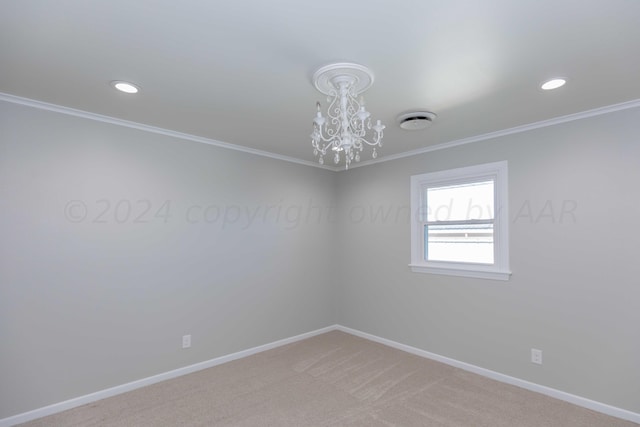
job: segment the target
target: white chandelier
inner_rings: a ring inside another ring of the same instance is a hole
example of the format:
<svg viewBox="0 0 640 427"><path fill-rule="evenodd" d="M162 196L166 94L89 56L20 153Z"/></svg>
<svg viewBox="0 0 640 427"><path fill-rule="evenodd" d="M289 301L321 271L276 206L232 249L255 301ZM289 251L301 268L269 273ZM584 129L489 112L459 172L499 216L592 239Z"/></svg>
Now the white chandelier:
<svg viewBox="0 0 640 427"><path fill-rule="evenodd" d="M370 113L366 111L363 98L357 99L359 95L371 86L373 82L373 74L369 69L361 65L349 63L338 63L325 66L316 71L313 76L313 81L316 89L327 96L328 106L325 118L322 114L321 106L318 101L316 116L313 121L313 130L311 137L314 155L318 157L319 164L324 164L324 155L333 152L335 165L339 163L344 155L346 170L352 161L359 162L361 158L360 154L364 148L365 144L373 147L372 158L377 158L377 148L382 146L383 131L385 127L379 119L373 127L370 118ZM366 134L373 129L372 135Z"/></svg>

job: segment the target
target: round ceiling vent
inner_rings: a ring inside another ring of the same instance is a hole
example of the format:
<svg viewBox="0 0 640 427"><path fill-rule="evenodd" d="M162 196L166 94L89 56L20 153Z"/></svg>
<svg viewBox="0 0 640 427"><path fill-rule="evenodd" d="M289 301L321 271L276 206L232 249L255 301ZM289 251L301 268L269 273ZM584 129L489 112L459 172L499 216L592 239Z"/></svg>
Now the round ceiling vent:
<svg viewBox="0 0 640 427"><path fill-rule="evenodd" d="M425 129L430 126L433 121L436 117L435 113L422 111L420 112L412 112L400 115L397 119L400 127L405 130L421 130Z"/></svg>

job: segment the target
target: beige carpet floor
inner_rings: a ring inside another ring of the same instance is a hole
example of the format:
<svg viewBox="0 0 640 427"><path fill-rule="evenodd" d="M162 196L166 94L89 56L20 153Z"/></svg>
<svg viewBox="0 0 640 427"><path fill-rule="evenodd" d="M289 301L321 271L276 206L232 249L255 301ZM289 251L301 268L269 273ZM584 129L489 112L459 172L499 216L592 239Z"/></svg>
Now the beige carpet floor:
<svg viewBox="0 0 640 427"><path fill-rule="evenodd" d="M334 331L229 363L143 388L24 424L29 427L46 426L273 426L281 427L300 426L383 426L546 427L631 427L637 424L608 416L522 389L340 332Z"/></svg>

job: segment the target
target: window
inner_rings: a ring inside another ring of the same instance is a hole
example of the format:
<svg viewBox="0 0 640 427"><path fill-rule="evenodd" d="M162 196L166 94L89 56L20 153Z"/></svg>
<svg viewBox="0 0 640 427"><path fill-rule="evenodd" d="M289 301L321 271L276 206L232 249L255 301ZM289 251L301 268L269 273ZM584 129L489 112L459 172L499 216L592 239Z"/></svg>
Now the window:
<svg viewBox="0 0 640 427"><path fill-rule="evenodd" d="M503 280L508 280L510 275L508 259L508 236L507 161L493 163L418 175L411 177L411 204L413 214L411 232L411 269L415 272L441 274Z"/></svg>

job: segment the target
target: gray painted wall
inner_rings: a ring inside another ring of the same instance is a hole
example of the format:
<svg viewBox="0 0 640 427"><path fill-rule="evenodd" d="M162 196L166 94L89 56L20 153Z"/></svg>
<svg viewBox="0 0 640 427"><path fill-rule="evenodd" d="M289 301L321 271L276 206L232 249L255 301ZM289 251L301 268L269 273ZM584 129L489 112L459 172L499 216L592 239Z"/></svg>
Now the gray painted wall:
<svg viewBox="0 0 640 427"><path fill-rule="evenodd" d="M324 327L333 323L333 279L329 265L334 239L333 226L327 219L327 210L334 204L336 173L70 116L0 102L0 419L145 377ZM192 334L192 349L181 350L181 336Z"/></svg>
<svg viewBox="0 0 640 427"><path fill-rule="evenodd" d="M357 169L340 174L338 201L343 219L339 232L342 264L338 273L337 323L475 365L640 413L640 249L638 244L640 209L640 108L610 114ZM409 179L410 175L508 159L509 169L511 280L507 282L410 273ZM543 349L543 366L530 363L530 348Z"/></svg>
<svg viewBox="0 0 640 427"><path fill-rule="evenodd" d="M320 170L121 127L0 102L0 418L315 329L335 323L640 413L640 332L640 292L636 218L640 217L637 184L640 180L640 110L629 110L335 174ZM514 276L507 282L418 274L409 272L409 177L414 174L499 160L509 160L511 268ZM544 366L529 363L530 347L544 350ZM190 332L194 347L182 351L179 338Z"/></svg>

